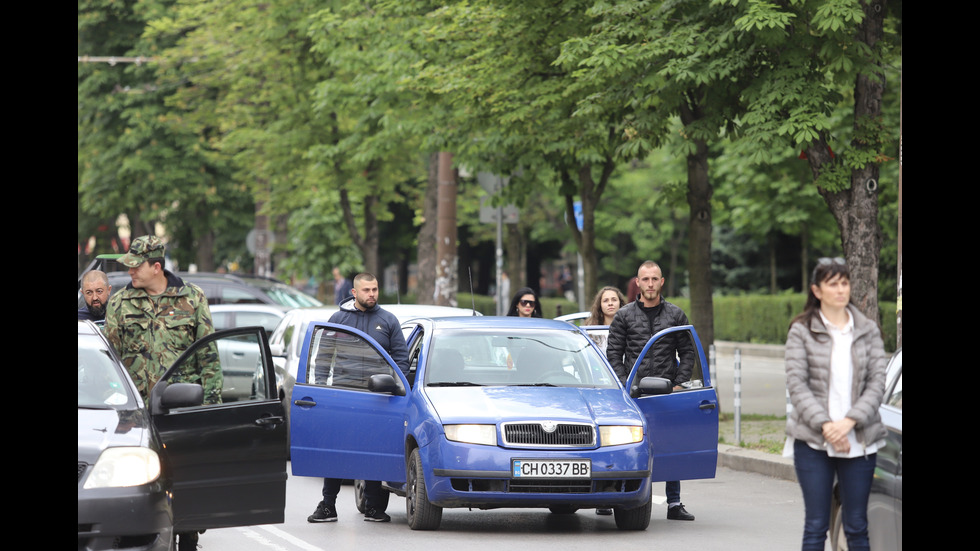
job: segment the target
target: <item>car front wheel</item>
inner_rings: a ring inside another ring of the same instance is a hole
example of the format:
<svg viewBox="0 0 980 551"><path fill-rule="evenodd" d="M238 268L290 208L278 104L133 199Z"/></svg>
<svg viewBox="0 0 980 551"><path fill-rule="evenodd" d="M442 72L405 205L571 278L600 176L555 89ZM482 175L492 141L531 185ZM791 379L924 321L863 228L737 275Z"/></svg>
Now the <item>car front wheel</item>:
<svg viewBox="0 0 980 551"><path fill-rule="evenodd" d="M643 506L631 509L626 509L619 507L614 508L614 516L617 527L622 530L645 530L649 526L652 510L652 494Z"/></svg>
<svg viewBox="0 0 980 551"><path fill-rule="evenodd" d="M409 461L408 473L406 508L408 524L412 530L436 530L441 522L442 508L431 504L428 500L424 478L424 474L419 452L417 448L412 451Z"/></svg>

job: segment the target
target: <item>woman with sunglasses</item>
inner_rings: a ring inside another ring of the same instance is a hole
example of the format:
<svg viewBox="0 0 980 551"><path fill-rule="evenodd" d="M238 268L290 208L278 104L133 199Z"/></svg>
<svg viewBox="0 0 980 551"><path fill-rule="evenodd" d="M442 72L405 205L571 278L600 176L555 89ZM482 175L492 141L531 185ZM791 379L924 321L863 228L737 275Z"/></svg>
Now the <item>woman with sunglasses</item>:
<svg viewBox="0 0 980 551"><path fill-rule="evenodd" d="M787 456L791 451L804 500L805 516L802 550L823 550L830 523L831 503L835 476L838 480L844 530L850 550L869 549L867 509L876 460L876 452L883 443L886 432L878 412L883 398L887 360L878 323L864 316L850 301L849 269L842 258L821 258L814 271L804 311L791 322L785 349L786 382L793 411L787 416Z"/></svg>
<svg viewBox="0 0 980 551"><path fill-rule="evenodd" d="M529 317L539 318L543 317L540 302L534 290L528 287L525 287L517 291L513 297L508 311L507 316L525 317Z"/></svg>

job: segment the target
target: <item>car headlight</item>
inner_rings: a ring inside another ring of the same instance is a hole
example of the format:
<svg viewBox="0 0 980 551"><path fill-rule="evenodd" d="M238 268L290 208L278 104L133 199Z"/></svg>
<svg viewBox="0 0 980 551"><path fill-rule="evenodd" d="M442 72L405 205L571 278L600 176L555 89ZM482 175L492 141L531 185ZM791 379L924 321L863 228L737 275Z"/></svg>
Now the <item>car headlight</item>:
<svg viewBox="0 0 980 551"><path fill-rule="evenodd" d="M84 488L88 489L93 488L124 487L143 485L154 481L160 476L161 466L158 454L151 449L140 447L112 447L103 451L86 480Z"/></svg>
<svg viewBox="0 0 980 551"><path fill-rule="evenodd" d="M459 425L444 425L445 434L449 440L466 443L496 446L496 425L462 424Z"/></svg>
<svg viewBox="0 0 980 551"><path fill-rule="evenodd" d="M643 426L599 426L600 440L602 446L610 446L628 444L640 442L643 440Z"/></svg>

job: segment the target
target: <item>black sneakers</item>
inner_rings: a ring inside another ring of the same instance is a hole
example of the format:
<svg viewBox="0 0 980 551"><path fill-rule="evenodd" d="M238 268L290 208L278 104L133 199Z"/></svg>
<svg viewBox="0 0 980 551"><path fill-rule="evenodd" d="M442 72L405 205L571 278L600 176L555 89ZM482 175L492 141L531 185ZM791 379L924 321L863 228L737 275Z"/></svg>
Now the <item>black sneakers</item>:
<svg viewBox="0 0 980 551"><path fill-rule="evenodd" d="M335 508L327 505L321 501L318 504L314 513L308 517L307 521L311 523L322 522L333 522L337 521L337 514Z"/></svg>
<svg viewBox="0 0 980 551"><path fill-rule="evenodd" d="M696 517L685 510L683 503L677 505L668 507L667 515L667 519L672 520L680 520L693 521Z"/></svg>
<svg viewBox="0 0 980 551"><path fill-rule="evenodd" d="M390 522L391 519L389 515L382 511L380 511L374 508L370 508L364 512L364 521L375 522Z"/></svg>

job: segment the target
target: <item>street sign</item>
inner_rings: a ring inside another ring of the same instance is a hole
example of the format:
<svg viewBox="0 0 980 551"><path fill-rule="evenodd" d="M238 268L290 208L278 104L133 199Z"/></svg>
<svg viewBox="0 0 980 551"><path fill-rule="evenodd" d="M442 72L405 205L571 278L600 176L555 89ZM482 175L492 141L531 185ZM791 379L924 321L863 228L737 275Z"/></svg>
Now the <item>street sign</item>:
<svg viewBox="0 0 980 551"><path fill-rule="evenodd" d="M502 214L502 223L511 224L516 224L519 220L519 209L515 206L511 204L500 208L494 207L489 204L490 197L480 197L479 221L482 223L498 223L498 211Z"/></svg>

